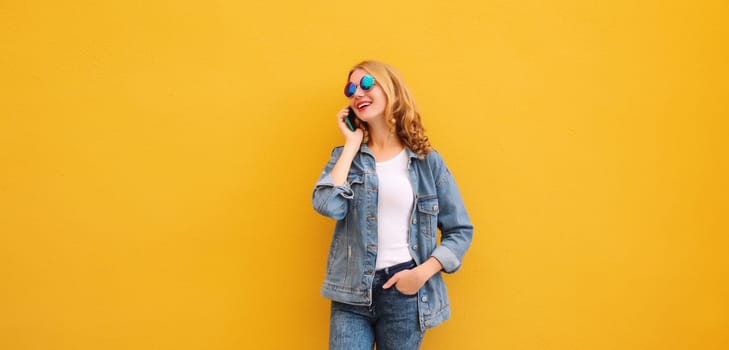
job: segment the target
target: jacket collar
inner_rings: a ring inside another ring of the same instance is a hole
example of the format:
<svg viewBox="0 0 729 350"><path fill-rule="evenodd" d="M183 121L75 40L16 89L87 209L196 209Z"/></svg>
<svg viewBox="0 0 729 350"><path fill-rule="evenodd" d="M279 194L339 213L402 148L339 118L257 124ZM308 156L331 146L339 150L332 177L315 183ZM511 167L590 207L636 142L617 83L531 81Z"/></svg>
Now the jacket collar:
<svg viewBox="0 0 729 350"><path fill-rule="evenodd" d="M374 156L372 152L369 148L366 143L362 143L360 148L360 152L365 153L373 157L374 159ZM404 146L406 154L407 154L408 158L412 159L414 158L419 160L419 156L409 148L406 146Z"/></svg>

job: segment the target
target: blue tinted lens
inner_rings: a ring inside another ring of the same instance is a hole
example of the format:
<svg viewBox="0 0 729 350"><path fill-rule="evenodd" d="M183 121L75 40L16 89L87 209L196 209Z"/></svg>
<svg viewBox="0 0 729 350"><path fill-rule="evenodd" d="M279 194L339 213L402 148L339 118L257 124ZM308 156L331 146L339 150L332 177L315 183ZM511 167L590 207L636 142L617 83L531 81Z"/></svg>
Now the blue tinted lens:
<svg viewBox="0 0 729 350"><path fill-rule="evenodd" d="M356 91L356 86L355 84L350 82L345 86L344 93L346 97L350 97L354 95Z"/></svg>
<svg viewBox="0 0 729 350"><path fill-rule="evenodd" d="M371 89L374 85L375 82L374 77L368 74L363 76L360 82L360 86L363 90L367 90Z"/></svg>

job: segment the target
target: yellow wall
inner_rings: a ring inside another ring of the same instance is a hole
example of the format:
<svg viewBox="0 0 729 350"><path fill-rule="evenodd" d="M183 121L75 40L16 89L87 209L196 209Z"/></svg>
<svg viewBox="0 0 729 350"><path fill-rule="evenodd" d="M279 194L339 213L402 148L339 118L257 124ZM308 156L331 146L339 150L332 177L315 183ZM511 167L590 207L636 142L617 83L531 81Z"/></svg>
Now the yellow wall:
<svg viewBox="0 0 729 350"><path fill-rule="evenodd" d="M349 65L367 57L387 61L402 71L421 107L432 142L446 158L459 183L476 228L475 240L460 272L447 278L453 305L453 319L427 333L424 349L729 349L729 276L727 206L729 175L726 138L729 113L729 4L725 1L456 1L213 1L8 1L0 4L0 349L160 349L325 348L328 329L328 302L318 295L333 222L315 214L310 205L310 191L332 148L342 141L332 120L346 102L340 91Z"/></svg>

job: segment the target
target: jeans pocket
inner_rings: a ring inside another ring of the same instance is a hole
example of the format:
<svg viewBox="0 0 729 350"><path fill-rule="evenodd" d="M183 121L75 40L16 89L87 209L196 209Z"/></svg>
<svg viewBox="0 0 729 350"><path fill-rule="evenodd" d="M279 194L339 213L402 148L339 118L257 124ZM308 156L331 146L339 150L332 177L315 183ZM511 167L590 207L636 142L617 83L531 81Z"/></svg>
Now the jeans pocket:
<svg viewBox="0 0 729 350"><path fill-rule="evenodd" d="M397 286L397 284L396 284L391 288L398 294L403 297L417 297L418 293L418 291L412 294L408 294L404 292L401 291Z"/></svg>

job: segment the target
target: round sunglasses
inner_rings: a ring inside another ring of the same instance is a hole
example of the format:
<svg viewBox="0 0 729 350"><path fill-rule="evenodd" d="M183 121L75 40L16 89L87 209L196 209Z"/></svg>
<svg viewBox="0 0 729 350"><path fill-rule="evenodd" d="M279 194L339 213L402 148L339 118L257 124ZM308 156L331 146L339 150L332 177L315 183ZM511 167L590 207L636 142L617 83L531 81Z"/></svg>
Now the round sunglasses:
<svg viewBox="0 0 729 350"><path fill-rule="evenodd" d="M367 91L371 89L375 84L375 78L368 74L367 74L362 77L360 81L359 86L363 91ZM350 82L346 84L344 89L344 93L347 98L351 97L355 94L357 89L357 84Z"/></svg>

